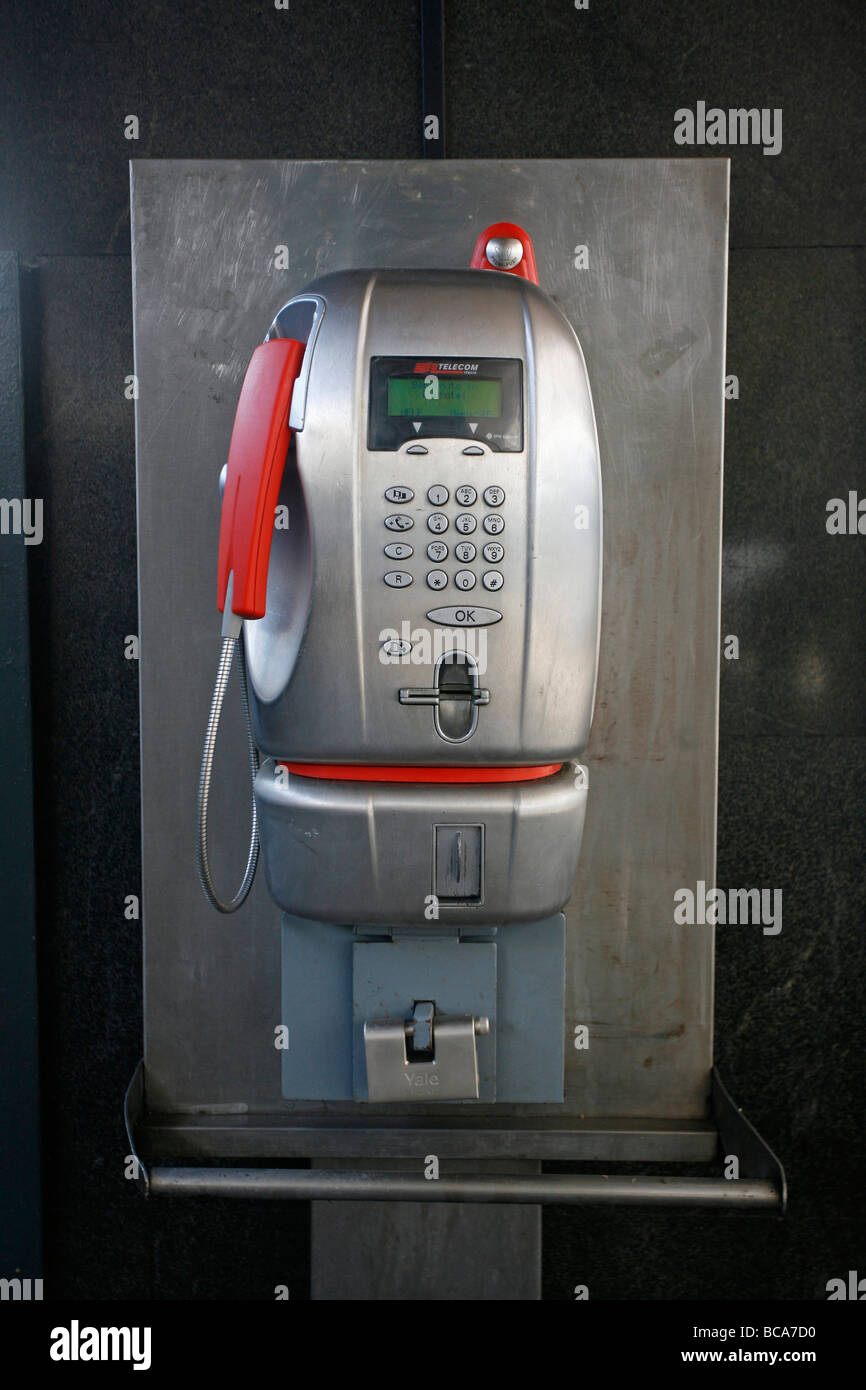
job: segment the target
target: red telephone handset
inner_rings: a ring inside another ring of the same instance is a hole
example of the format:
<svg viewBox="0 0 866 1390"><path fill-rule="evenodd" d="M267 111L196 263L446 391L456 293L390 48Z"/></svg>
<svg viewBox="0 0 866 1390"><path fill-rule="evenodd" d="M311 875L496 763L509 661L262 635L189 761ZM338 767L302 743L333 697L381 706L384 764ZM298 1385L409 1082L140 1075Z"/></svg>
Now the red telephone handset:
<svg viewBox="0 0 866 1390"><path fill-rule="evenodd" d="M306 345L292 339L275 339L258 346L251 359L242 388L232 432L221 516L218 577L218 609L223 612L229 579L233 575L231 608L239 617L256 619L265 614L268 570L276 504L291 436L289 416L294 385L300 371Z"/></svg>

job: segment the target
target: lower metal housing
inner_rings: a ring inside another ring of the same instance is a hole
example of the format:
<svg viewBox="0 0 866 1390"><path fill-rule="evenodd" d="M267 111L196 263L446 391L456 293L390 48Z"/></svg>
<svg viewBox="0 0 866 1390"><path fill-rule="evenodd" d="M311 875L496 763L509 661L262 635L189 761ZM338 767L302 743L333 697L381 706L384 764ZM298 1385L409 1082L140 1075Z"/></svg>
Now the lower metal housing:
<svg viewBox="0 0 866 1390"><path fill-rule="evenodd" d="M536 781L468 784L346 781L295 775L271 758L260 769L255 783L263 861L270 895L283 911L318 921L418 925L493 926L539 920L560 911L571 894L580 852L587 796L587 778L584 768L568 763L557 773ZM448 872L451 856L447 830L477 833L478 874L462 887Z"/></svg>

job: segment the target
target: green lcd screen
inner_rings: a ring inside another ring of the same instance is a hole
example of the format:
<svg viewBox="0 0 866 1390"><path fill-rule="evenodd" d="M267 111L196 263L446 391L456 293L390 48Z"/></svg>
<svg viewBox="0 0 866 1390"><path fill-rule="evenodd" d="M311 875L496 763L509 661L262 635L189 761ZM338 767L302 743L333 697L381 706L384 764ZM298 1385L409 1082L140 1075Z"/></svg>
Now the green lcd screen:
<svg viewBox="0 0 866 1390"><path fill-rule="evenodd" d="M431 417L499 418L502 412L502 381L497 379L474 379L463 377L443 377L427 374L415 376L392 376L388 378L388 415L414 418Z"/></svg>

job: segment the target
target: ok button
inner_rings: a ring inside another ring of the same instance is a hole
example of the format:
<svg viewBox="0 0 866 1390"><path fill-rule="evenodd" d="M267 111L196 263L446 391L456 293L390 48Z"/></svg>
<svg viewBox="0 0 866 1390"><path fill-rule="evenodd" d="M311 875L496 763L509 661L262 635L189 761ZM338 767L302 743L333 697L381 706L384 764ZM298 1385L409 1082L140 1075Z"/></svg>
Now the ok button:
<svg viewBox="0 0 866 1390"><path fill-rule="evenodd" d="M472 627L489 625L497 623L502 619L502 613L491 608L478 606L448 606L429 610L426 615L430 621L446 626Z"/></svg>

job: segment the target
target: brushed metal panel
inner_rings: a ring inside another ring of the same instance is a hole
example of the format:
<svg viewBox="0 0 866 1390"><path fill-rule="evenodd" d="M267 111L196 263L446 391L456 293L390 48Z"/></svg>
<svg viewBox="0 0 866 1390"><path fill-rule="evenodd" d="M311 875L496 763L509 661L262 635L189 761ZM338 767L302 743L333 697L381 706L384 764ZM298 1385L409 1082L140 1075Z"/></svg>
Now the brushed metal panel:
<svg viewBox="0 0 866 1390"><path fill-rule="evenodd" d="M568 909L567 1042L575 1023L590 1026L588 1050L567 1049L565 1106L514 1106L513 1116L704 1117L712 1038L713 930L673 924L673 889L714 880L721 496L728 175L727 160L624 161L264 162L135 161L132 169L140 569L142 809L148 1095L150 1107L168 1113L249 1114L300 1111L280 1098L280 1067L272 1030L279 1021L279 915L260 880L247 906L234 919L217 918L202 900L194 866L193 825L200 750L218 648L215 582L219 506L217 476L226 456L235 404L247 362L278 307L320 275L342 268L466 265L479 229L504 215L524 225L534 240L542 283L575 328L585 355L598 426L605 500L603 617L596 711L588 749L589 795L577 886ZM241 726L236 699L227 712L218 755L211 843L230 880L240 871L245 850L237 808L247 804ZM276 247L289 247L289 269L274 269ZM306 1114L356 1113L357 1107L322 1106ZM575 246L588 247L588 269L575 268Z"/></svg>

